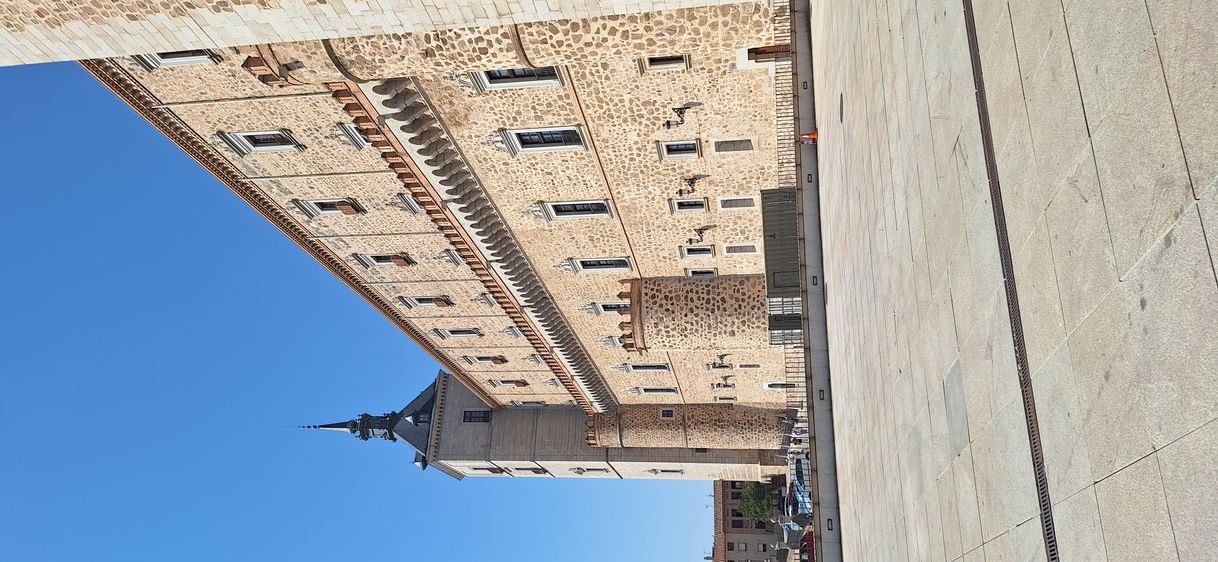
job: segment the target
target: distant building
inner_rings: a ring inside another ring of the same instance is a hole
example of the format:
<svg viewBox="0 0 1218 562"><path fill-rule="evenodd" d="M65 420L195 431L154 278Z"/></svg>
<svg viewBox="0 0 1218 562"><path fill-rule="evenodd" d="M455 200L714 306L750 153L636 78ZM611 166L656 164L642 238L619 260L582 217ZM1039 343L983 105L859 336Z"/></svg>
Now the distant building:
<svg viewBox="0 0 1218 562"><path fill-rule="evenodd" d="M778 442L790 390L801 387L805 370L789 332L798 332L799 259L793 243L778 260L774 240L794 239L795 227L767 219L772 212L794 213L795 162L789 8L767 2L743 2L663 11L420 32L153 53L81 62L89 71L427 351L446 372L404 411L352 420L359 436L401 439L419 451L419 463L456 476L544 476L758 480L784 470ZM298 305L323 313L330 303L307 301ZM341 348L302 352L342 354Z"/></svg>
<svg viewBox="0 0 1218 562"><path fill-rule="evenodd" d="M773 522L762 522L744 516L740 508L740 501L747 482L739 480L724 480L714 482L714 544L711 558L713 562L771 562L785 560L786 552L781 552L781 535Z"/></svg>

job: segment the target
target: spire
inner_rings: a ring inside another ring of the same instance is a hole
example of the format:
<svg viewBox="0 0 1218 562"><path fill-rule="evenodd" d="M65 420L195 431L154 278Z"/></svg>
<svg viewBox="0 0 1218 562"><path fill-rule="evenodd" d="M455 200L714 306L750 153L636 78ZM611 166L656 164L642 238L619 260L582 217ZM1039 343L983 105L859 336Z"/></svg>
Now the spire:
<svg viewBox="0 0 1218 562"><path fill-rule="evenodd" d="M379 438L395 442L397 439L392 430L394 426L400 418L399 412L390 412L379 416L375 416L365 413L354 419L348 421L321 425L299 426L303 428L345 432L358 436L361 440L368 440L374 438Z"/></svg>

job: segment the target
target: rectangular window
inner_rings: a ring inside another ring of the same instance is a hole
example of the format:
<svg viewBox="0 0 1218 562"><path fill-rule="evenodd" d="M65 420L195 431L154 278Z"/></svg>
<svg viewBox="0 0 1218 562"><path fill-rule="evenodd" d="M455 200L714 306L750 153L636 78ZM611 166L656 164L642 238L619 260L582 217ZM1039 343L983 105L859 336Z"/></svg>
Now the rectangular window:
<svg viewBox="0 0 1218 562"><path fill-rule="evenodd" d="M677 394L678 392L676 388L672 387L641 387L639 390L641 394Z"/></svg>
<svg viewBox="0 0 1218 562"><path fill-rule="evenodd" d="M731 500L738 500L742 499L742 492L735 491L731 491L729 496Z"/></svg>
<svg viewBox="0 0 1218 562"><path fill-rule="evenodd" d="M605 474L609 473L609 469L596 467L592 468L577 467L575 468L571 468L570 471L576 474L582 475L583 474Z"/></svg>
<svg viewBox="0 0 1218 562"><path fill-rule="evenodd" d="M629 313L630 307L630 303L626 302L620 302L616 303L592 303L597 314L625 314Z"/></svg>
<svg viewBox="0 0 1218 562"><path fill-rule="evenodd" d="M642 72L659 71L669 71L684 70L688 68L690 61L688 55L659 55L657 56L649 56L640 60L640 64Z"/></svg>
<svg viewBox="0 0 1218 562"><path fill-rule="evenodd" d="M717 382L711 384L711 388L714 390L735 389L735 383L723 382Z"/></svg>
<svg viewBox="0 0 1218 562"><path fill-rule="evenodd" d="M731 528L737 529L741 529L745 528L745 522L741 519L733 519L731 522Z"/></svg>
<svg viewBox="0 0 1218 562"><path fill-rule="evenodd" d="M715 362L707 364L707 370L720 371L729 371L734 369L732 364L718 362Z"/></svg>
<svg viewBox="0 0 1218 562"><path fill-rule="evenodd" d="M732 244L723 246L725 254L746 254L757 253L757 246L753 244Z"/></svg>
<svg viewBox="0 0 1218 562"><path fill-rule="evenodd" d="M201 49L196 49L137 55L132 58L147 70L163 67L183 66L199 64L218 63L221 59L217 54L209 50Z"/></svg>
<svg viewBox="0 0 1218 562"><path fill-rule="evenodd" d="M719 199L719 206L720 210L748 209L756 207L756 200L752 197L725 197Z"/></svg>
<svg viewBox="0 0 1218 562"><path fill-rule="evenodd" d="M404 253L397 253L393 254L356 254L356 259L367 268L392 266L403 267L416 265L416 262L408 255Z"/></svg>
<svg viewBox="0 0 1218 562"><path fill-rule="evenodd" d="M699 155L699 142L695 140L679 141L662 142L658 143L659 149L659 155L662 160L688 158L697 158Z"/></svg>
<svg viewBox="0 0 1218 562"><path fill-rule="evenodd" d="M463 356L464 361L472 365L499 365L506 364L508 361L506 357L501 355L485 355L483 356ZM516 386L524 386L523 384Z"/></svg>
<svg viewBox="0 0 1218 562"><path fill-rule="evenodd" d="M665 363L635 363L631 364L626 364L625 367L628 372L666 372L670 371L670 366Z"/></svg>
<svg viewBox="0 0 1218 562"><path fill-rule="evenodd" d="M743 513L738 509L731 509L730 512L731 517L738 518L743 517Z"/></svg>
<svg viewBox="0 0 1218 562"><path fill-rule="evenodd" d="M714 248L710 245L698 245L696 246L681 246L680 250L682 257L687 258L712 257L714 254Z"/></svg>
<svg viewBox="0 0 1218 562"><path fill-rule="evenodd" d="M517 130L504 130L503 135L510 151L514 154L532 152L543 152L561 150L581 150L586 148L579 128L572 126Z"/></svg>
<svg viewBox="0 0 1218 562"><path fill-rule="evenodd" d="M737 544L737 550L742 552L747 551L748 551L748 543L742 542L741 542Z"/></svg>
<svg viewBox="0 0 1218 562"><path fill-rule="evenodd" d="M737 369L759 369L763 366L760 364L746 363L748 364L741 364L737 365Z"/></svg>
<svg viewBox="0 0 1218 562"><path fill-rule="evenodd" d="M548 404L544 401L513 401L509 404L515 407L543 407Z"/></svg>
<svg viewBox="0 0 1218 562"><path fill-rule="evenodd" d="M733 140L727 140L715 141L713 144L714 148L714 152L719 153L732 152L753 151L753 142L749 139L735 139Z"/></svg>
<svg viewBox="0 0 1218 562"><path fill-rule="evenodd" d="M615 347L620 347L624 344L620 336L607 336L604 341L608 345Z"/></svg>
<svg viewBox="0 0 1218 562"><path fill-rule="evenodd" d="M768 551L768 547L769 546L764 543L757 543L757 551L760 552L766 552Z"/></svg>
<svg viewBox="0 0 1218 562"><path fill-rule="evenodd" d="M357 149L361 150L371 146L371 142L361 133L359 128L353 122L343 122L338 124L338 128L347 138L350 143Z"/></svg>
<svg viewBox="0 0 1218 562"><path fill-rule="evenodd" d="M697 199L670 199L670 206L673 213L707 212L707 201L703 198Z"/></svg>
<svg viewBox="0 0 1218 562"><path fill-rule="evenodd" d="M481 329L475 328L450 328L448 329L438 328L433 331L439 338L463 338L482 337L483 335Z"/></svg>
<svg viewBox="0 0 1218 562"><path fill-rule="evenodd" d="M468 423L489 423L491 415L491 410L465 410L463 413L463 422Z"/></svg>
<svg viewBox="0 0 1218 562"><path fill-rule="evenodd" d="M322 215L356 215L366 212L364 208L358 204L355 200L347 198L335 199L299 200L293 201L301 211L311 218Z"/></svg>
<svg viewBox="0 0 1218 562"><path fill-rule="evenodd" d="M600 199L599 201L550 202L544 203L546 215L548 220L571 218L587 218L608 217L612 216L608 202Z"/></svg>
<svg viewBox="0 0 1218 562"><path fill-rule="evenodd" d="M423 212L423 209L421 205L413 194L402 193L398 195L399 198L405 206L407 210L414 214L418 214Z"/></svg>
<svg viewBox="0 0 1218 562"><path fill-rule="evenodd" d="M715 402L736 402L737 398L733 396L716 396L714 398Z"/></svg>
<svg viewBox="0 0 1218 562"><path fill-rule="evenodd" d="M454 265L462 265L466 263L464 259L457 250L453 249L448 249L443 252L443 257L449 261Z"/></svg>
<svg viewBox="0 0 1218 562"><path fill-rule="evenodd" d="M734 551L735 549L735 543L731 542L727 542L729 543L726 543L726 550L729 551Z"/></svg>
<svg viewBox="0 0 1218 562"><path fill-rule="evenodd" d="M663 419L675 419L675 409L660 409L660 417Z"/></svg>
<svg viewBox="0 0 1218 562"><path fill-rule="evenodd" d="M713 268L687 268L685 271L686 277L693 279L711 279L717 277L717 269Z"/></svg>
<svg viewBox="0 0 1218 562"><path fill-rule="evenodd" d="M515 326L509 326L502 331L502 332L507 335L518 338L524 336L523 332L519 328Z"/></svg>
<svg viewBox="0 0 1218 562"><path fill-rule="evenodd" d="M231 133L222 131L218 133L219 137L231 148L242 156L254 153L267 153L276 152L303 151L305 147L286 128L274 131L237 132Z"/></svg>
<svg viewBox="0 0 1218 562"><path fill-rule="evenodd" d="M452 301L448 296L412 296L410 297L400 297L402 303L409 308L424 307L446 307L454 305Z"/></svg>
<svg viewBox="0 0 1218 562"><path fill-rule="evenodd" d="M529 384L526 380L512 379L501 379L497 380L491 380L487 383L492 387L498 388L502 387L519 388L527 387Z"/></svg>
<svg viewBox="0 0 1218 562"><path fill-rule="evenodd" d="M479 472L483 472L491 474L503 474L507 471L504 469L496 467L473 467L468 470Z"/></svg>
<svg viewBox="0 0 1218 562"><path fill-rule="evenodd" d="M562 84L557 67L547 66L548 67L499 69L471 73L477 88L481 90L506 89L544 86Z"/></svg>
<svg viewBox="0 0 1218 562"><path fill-rule="evenodd" d="M574 259L573 261L577 271L627 271L631 270L629 258L623 257L613 257L611 258L600 258Z"/></svg>
<svg viewBox="0 0 1218 562"><path fill-rule="evenodd" d="M743 489L744 486L742 482L738 481L732 481L730 485L730 488L734 490L739 490Z"/></svg>

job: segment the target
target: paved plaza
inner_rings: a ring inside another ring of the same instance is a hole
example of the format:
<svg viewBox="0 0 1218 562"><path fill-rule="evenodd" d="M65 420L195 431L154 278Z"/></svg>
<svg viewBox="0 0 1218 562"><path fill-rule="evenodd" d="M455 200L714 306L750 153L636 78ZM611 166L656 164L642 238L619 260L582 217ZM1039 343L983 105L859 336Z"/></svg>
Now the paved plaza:
<svg viewBox="0 0 1218 562"><path fill-rule="evenodd" d="M1062 560L1218 560L1218 295L1214 258L1218 245L1218 52L1218 3L1177 0L1032 0L1004 2L975 1L975 26L1002 199L1056 535ZM812 1L812 21L826 283L844 555L846 560L1045 560L1046 554L987 172L964 11L960 0Z"/></svg>

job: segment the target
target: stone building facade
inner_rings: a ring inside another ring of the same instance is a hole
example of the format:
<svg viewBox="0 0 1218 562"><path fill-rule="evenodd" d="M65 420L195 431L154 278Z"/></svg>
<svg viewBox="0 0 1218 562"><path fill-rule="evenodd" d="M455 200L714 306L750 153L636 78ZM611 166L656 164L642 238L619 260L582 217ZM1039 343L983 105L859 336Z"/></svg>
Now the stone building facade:
<svg viewBox="0 0 1218 562"><path fill-rule="evenodd" d="M711 562L769 562L788 559L789 554L781 543L782 538L774 523L756 521L745 516L740 508L741 501L747 481L739 480L720 480L713 483L714 532Z"/></svg>
<svg viewBox="0 0 1218 562"><path fill-rule="evenodd" d="M668 10L539 22L153 53L82 62L88 70L429 352L472 398L494 410L503 423L536 415L579 430L580 443L602 455L708 464L706 449L721 457L720 468L669 473L691 478L762 478L776 448L785 403L784 349L768 343L761 191L788 187L793 182L789 13L766 2L740 2ZM449 429L447 445L430 449L458 473L495 456L451 448L478 432ZM624 477L656 475L636 466L616 471Z"/></svg>

